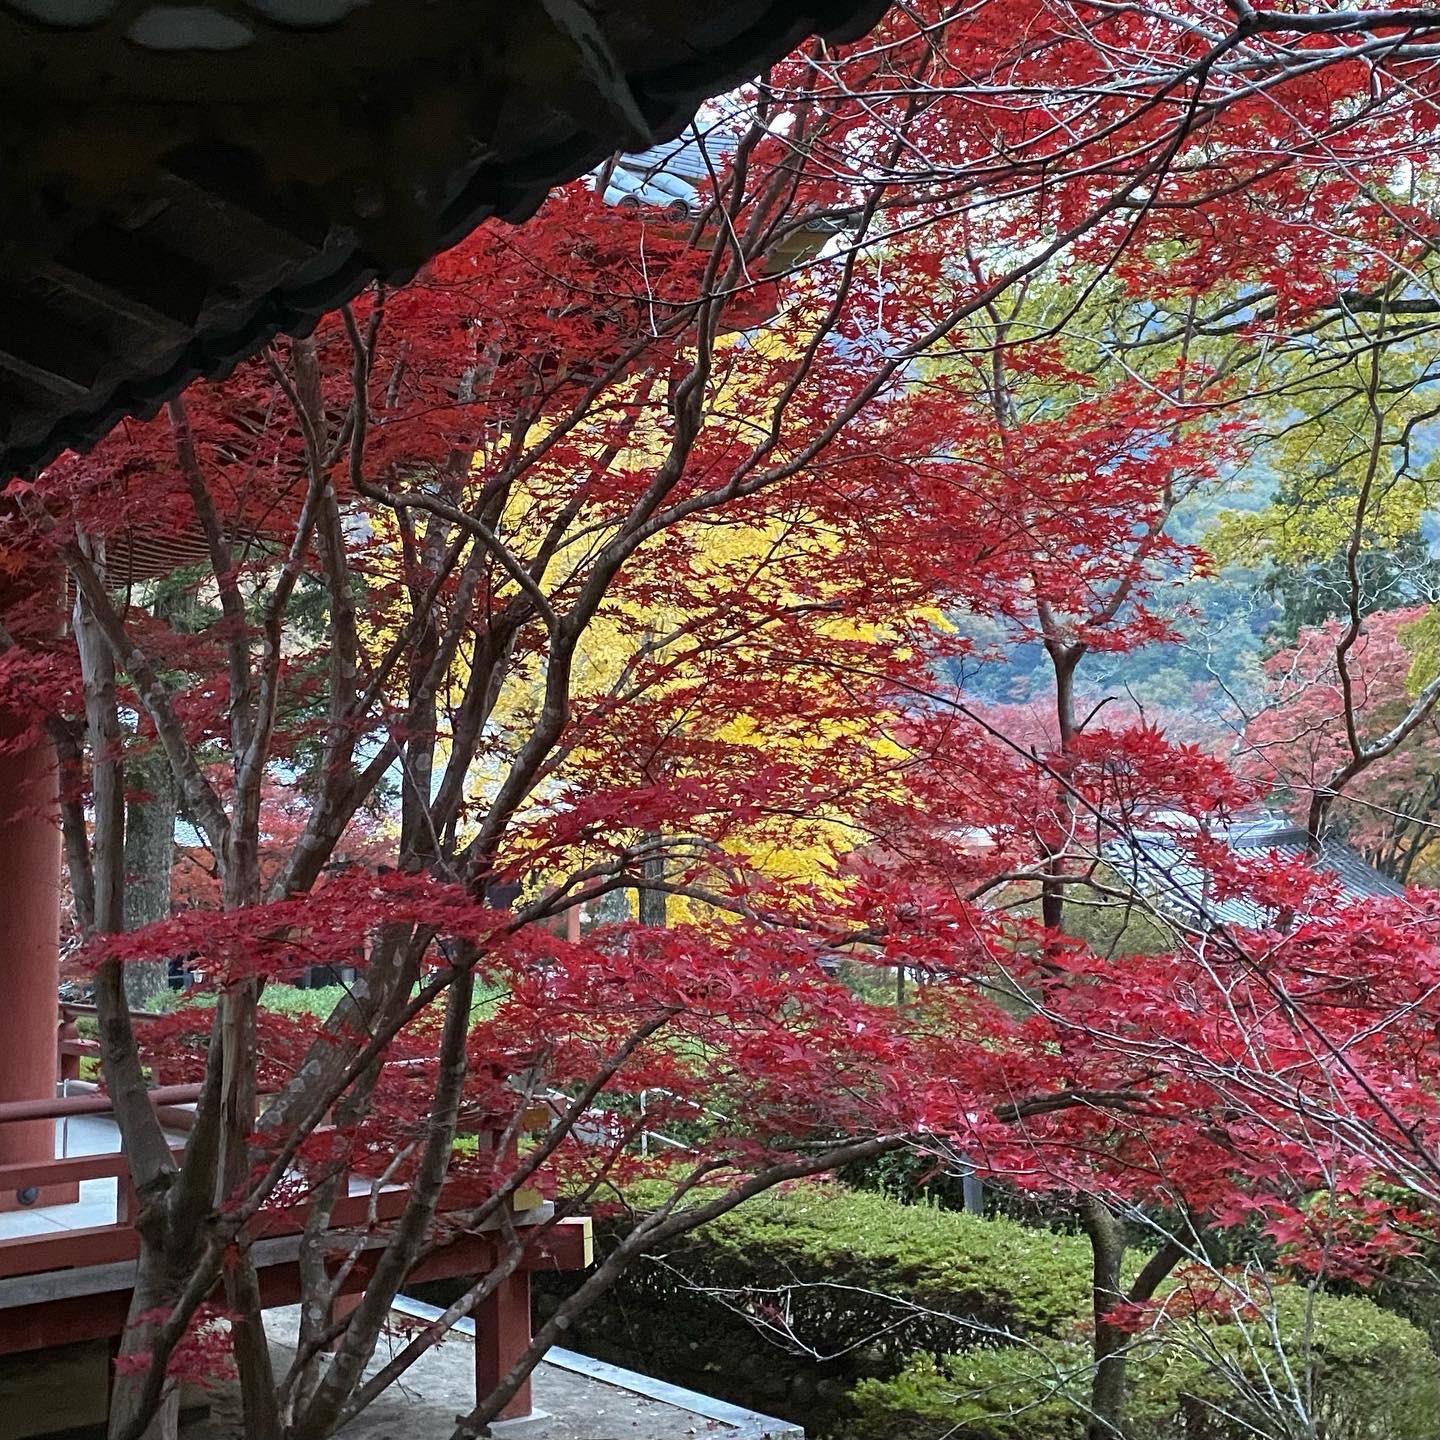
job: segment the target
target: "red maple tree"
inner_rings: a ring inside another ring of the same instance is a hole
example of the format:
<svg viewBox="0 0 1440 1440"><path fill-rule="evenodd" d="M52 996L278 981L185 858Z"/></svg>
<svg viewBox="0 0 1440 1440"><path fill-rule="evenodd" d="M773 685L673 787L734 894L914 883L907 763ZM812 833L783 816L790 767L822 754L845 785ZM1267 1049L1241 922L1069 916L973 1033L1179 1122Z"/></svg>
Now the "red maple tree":
<svg viewBox="0 0 1440 1440"><path fill-rule="evenodd" d="M1358 627L1337 622L1301 631L1295 646L1279 651L1266 662L1267 704L1246 724L1241 757L1243 767L1274 791L1318 836L1341 818L1343 835L1383 871L1404 883L1433 844L1433 817L1440 803L1434 758L1439 728L1440 683L1413 683L1419 646L1411 638L1432 610L1420 606L1368 615Z"/></svg>
<svg viewBox="0 0 1440 1440"><path fill-rule="evenodd" d="M1 666L25 744L48 732L64 760L70 876L97 996L104 1072L139 1195L141 1250L110 1434L136 1440L221 1294L251 1436L319 1440L357 1413L437 1335L423 1334L372 1380L364 1372L403 1279L453 1224L501 1226L500 1262L465 1299L483 1299L540 1236L606 1186L660 1168L669 1191L566 1303L456 1434L492 1420L572 1315L650 1247L770 1186L931 1136L993 1171L1080 1192L1101 1263L1096 1414L1113 1425L1123 1372L1115 1208L1163 1200L1223 1224L1247 1195L1292 1230L1347 1156L1408 1179L1433 1157L1424 994L1434 945L1418 919L1377 931L1363 917L1220 945L1195 929L1163 960L1101 956L1061 933L1063 902L1083 880L1069 848L1083 826L1092 852L1161 809L1199 813L1240 793L1222 766L1148 728L1080 725L1062 683L1086 649L1155 638L1145 587L1180 558L1163 531L1176 484L1223 463L1222 386L1198 399L1139 380L1018 425L948 363L979 346L1013 367L1055 365L1043 344L986 333L996 299L1036 274L1083 290L1098 273L1166 299L1244 292L1249 337L1261 345L1365 293L1415 252L1414 215L1376 187L1432 128L1415 20L1200 4L1153 12L1001 0L962 11L921 0L851 51L797 56L749 92L689 222L615 210L582 184L562 191L522 230L486 225L406 287L357 304L8 493L3 552L19 578L63 567L77 601L72 632L59 638L39 597L7 606ZM215 871L207 906L123 933L125 766L138 746L161 747ZM1060 682L1054 745L1020 744L933 678L947 608L1026 625L1050 648ZM125 965L184 954L213 981L214 1009L185 1009L149 1040L203 1085L189 1145L178 1163L145 1096L144 1058L125 1001ZM273 1374L250 1245L277 1209L303 1213L304 1315L295 1365ZM264 1009L265 985L361 956L360 978L318 1029ZM683 924L600 923L578 941L555 934L556 916L634 890L684 896ZM932 977L922 1004L864 1001L818 964L837 950ZM405 1187L402 1212L357 1248L328 1223L353 1176ZM129 571L137 535L186 555L184 620L150 605ZM660 1126L695 1132L682 1168L647 1166L636 1140ZM798 840L828 852L819 876L766 868L756 850ZM1003 886L1030 883L1046 900L1038 925L985 902ZM602 684L581 678L587 647L608 632L629 648ZM535 1186L556 1202L537 1228L512 1225L511 1202ZM367 1282L357 1308L330 1318L363 1247ZM1377 986L1378 937L1416 959ZM1337 1055L1359 1076L1341 1112L1330 1089ZM1229 879L1250 889L1312 883L1290 872ZM1306 1141L1315 1105L1326 1105L1333 1142ZM533 1144L516 1143L538 1101L549 1117ZM958 854L959 831L992 837L983 856ZM504 1143L456 1146L467 1127ZM1236 1051L1252 1023L1266 1046Z"/></svg>

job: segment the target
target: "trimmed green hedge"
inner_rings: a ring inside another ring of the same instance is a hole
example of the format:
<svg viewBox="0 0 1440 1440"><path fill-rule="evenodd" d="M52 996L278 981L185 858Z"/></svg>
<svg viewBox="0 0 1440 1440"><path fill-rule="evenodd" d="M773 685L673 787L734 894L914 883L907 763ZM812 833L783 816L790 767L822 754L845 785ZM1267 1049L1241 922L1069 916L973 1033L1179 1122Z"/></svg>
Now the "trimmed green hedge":
<svg viewBox="0 0 1440 1440"><path fill-rule="evenodd" d="M670 1252L671 1264L699 1263L707 1273L744 1287L757 1284L757 1257L774 1285L820 1286L811 1302L797 1289L789 1293L793 1320L807 1345L834 1350L852 1344L854 1336L899 1321L893 1297L959 1318L958 1333L976 1339L973 1326L1019 1334L1052 1333L1087 1302L1090 1288L1088 1242L1082 1237L1055 1235L1003 1219L991 1220L927 1205L902 1205L882 1195L826 1186L805 1186L762 1196L706 1227ZM957 1321L933 1316L910 1319L896 1345L908 1351L922 1343L916 1333L957 1334Z"/></svg>
<svg viewBox="0 0 1440 1440"><path fill-rule="evenodd" d="M999 1219L990 1220L828 1185L808 1185L758 1198L631 1269L608 1297L580 1319L573 1342L591 1354L799 1421L813 1437L845 1435L855 1440L1069 1440L1082 1435L1089 1362L1082 1332L1090 1298L1091 1265L1088 1241ZM1313 1340L1306 1363L1304 1294L1282 1293L1277 1314L1290 1361L1313 1391L1327 1440L1429 1440L1440 1435L1440 1390L1434 1357L1417 1329L1362 1298L1316 1296ZM1236 1390L1221 1377L1224 1366L1262 1378L1261 1359L1279 1374L1280 1362L1257 1329L1253 1348L1237 1326L1177 1327L1167 1345L1139 1345L1132 1366L1135 1440L1258 1440L1242 1419L1222 1422L1213 1408L1222 1401L1234 1410ZM541 1315L573 1278L537 1276ZM1280 1427L1257 1412L1252 1423L1262 1436L1289 1437L1302 1431ZM609 1220L600 1225L600 1246L629 1225Z"/></svg>
<svg viewBox="0 0 1440 1440"><path fill-rule="evenodd" d="M1259 1317L1247 1325L1192 1319L1171 1323L1161 1338L1138 1338L1128 1364L1127 1428L1135 1440L1236 1440L1318 1434L1329 1440L1427 1440L1440 1433L1440 1383L1435 1355L1417 1328L1363 1299L1280 1290L1272 1311L1274 1329ZM895 1379L862 1381L850 1392L856 1415L849 1433L873 1440L1084 1440L1089 1378L1089 1350L1080 1338L1042 1340L1032 1345L976 1349L940 1359L920 1354Z"/></svg>
<svg viewBox="0 0 1440 1440"><path fill-rule="evenodd" d="M1067 1326L1089 1300L1089 1245L1083 1238L1048 1234L1005 1220L989 1220L932 1207L903 1205L880 1195L827 1186L804 1186L759 1197L633 1268L584 1328L603 1337L632 1326L634 1315L664 1314L663 1326L643 1343L660 1367L711 1369L707 1355L723 1356L724 1369L774 1368L780 1355L775 1344L739 1317L745 1313L762 1321L783 1311L785 1328L795 1336L792 1354L821 1356L820 1374L850 1380L862 1373L895 1373L915 1350L942 1352L998 1335L1051 1334ZM601 1245L608 1230L626 1227L601 1224ZM858 1351L855 1337L873 1337Z"/></svg>

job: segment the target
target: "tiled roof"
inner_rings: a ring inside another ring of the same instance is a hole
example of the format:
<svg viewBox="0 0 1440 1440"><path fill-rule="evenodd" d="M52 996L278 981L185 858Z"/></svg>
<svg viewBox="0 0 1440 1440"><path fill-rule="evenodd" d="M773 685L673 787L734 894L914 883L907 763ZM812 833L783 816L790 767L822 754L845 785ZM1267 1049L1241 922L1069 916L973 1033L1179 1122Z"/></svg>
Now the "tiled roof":
<svg viewBox="0 0 1440 1440"><path fill-rule="evenodd" d="M1247 899L1234 897L1217 898L1212 880L1173 834L1163 832L1140 832L1126 841L1106 845L1105 859L1129 884L1152 899L1160 909L1183 914L1207 924L1220 924L1246 929L1262 929L1275 921L1275 914ZM1306 832L1283 816L1271 816L1212 830L1213 837L1224 840L1235 853L1256 860L1272 853L1285 860L1303 859L1306 855ZM1327 838L1314 862L1341 881L1341 900L1348 902L1405 894L1403 886L1380 873L1345 843Z"/></svg>
<svg viewBox="0 0 1440 1440"><path fill-rule="evenodd" d="M300 333L377 276L395 284L490 215L523 221L554 185L588 172L614 150L678 135L705 98L736 86L816 32L838 40L861 34L886 9L885 0L433 0L214 0L186 7L141 0L0 0L0 475L33 473L65 448L85 448L126 414L150 414L194 377L221 375L279 331Z"/></svg>
<svg viewBox="0 0 1440 1440"><path fill-rule="evenodd" d="M669 143L619 157L614 165L596 177L605 179L604 199L618 205L656 206L673 212L679 219L696 215L702 190L714 175L724 174L735 148L735 136L719 127L690 132Z"/></svg>

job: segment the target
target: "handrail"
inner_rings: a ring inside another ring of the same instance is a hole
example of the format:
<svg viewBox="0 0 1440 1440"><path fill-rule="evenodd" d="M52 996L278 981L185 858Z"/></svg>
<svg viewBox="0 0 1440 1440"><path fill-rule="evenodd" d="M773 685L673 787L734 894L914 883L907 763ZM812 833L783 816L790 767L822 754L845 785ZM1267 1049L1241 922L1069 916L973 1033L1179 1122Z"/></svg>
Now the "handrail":
<svg viewBox="0 0 1440 1440"><path fill-rule="evenodd" d="M81 1016L98 1017L98 1007L93 1004L61 1000L59 1004L60 1013L68 1017ZM133 1009L129 1011L130 1021L151 1022L168 1018L171 1012Z"/></svg>
<svg viewBox="0 0 1440 1440"><path fill-rule="evenodd" d="M104 1114L113 1112L113 1099L107 1094L98 1093L91 1095L79 1095L41 1099L0 1102L0 1124L47 1119L55 1119L84 1114ZM146 1091L147 1097L154 1106L178 1105L197 1102L203 1089L199 1083L159 1087Z"/></svg>
<svg viewBox="0 0 1440 1440"><path fill-rule="evenodd" d="M129 1158L122 1150L65 1156L46 1161L27 1161L0 1165L0 1193L22 1189L29 1185L44 1186L108 1178L126 1178L129 1174ZM184 1157L184 1146L171 1146L171 1154L178 1164Z"/></svg>
<svg viewBox="0 0 1440 1440"><path fill-rule="evenodd" d="M0 1192L42 1191L47 1186L71 1186L90 1181L115 1180L114 1220L49 1232L0 1238L0 1282L55 1270L131 1261L139 1253L140 1237L134 1225L139 1208L124 1147L114 1151L0 1165ZM329 1229L363 1228L398 1220L410 1198L409 1184L389 1184L355 1171L365 1188L339 1196L328 1218ZM99 1091L87 1094L0 1103L0 1124L113 1113L113 1097ZM259 1240L301 1234L314 1206L303 1200L260 1210L247 1225L248 1238ZM157 1087L145 1093L162 1119L183 1130L194 1112L174 1111L199 1099L203 1086L195 1083ZM473 1178L461 1175L446 1180L435 1203L438 1216L469 1210L476 1202ZM511 1197L508 1208L515 1223L534 1223L520 1217L542 1203L540 1195L526 1186ZM501 1115L477 1120L475 1128L491 1132L493 1145L505 1128ZM527 1106L521 1124L530 1129L549 1116L544 1107ZM584 1264L589 1260L572 1258L555 1261L565 1269ZM183 1165L184 1146L173 1145L170 1152Z"/></svg>
<svg viewBox="0 0 1440 1440"><path fill-rule="evenodd" d="M98 1092L90 1094L5 1102L0 1102L0 1125L86 1114L104 1114L113 1112L113 1101L109 1093ZM158 1107L174 1106L198 1102L203 1086L198 1082L151 1088L145 1092L152 1105ZM540 1128L551 1113L545 1106L529 1105L522 1114L521 1127L528 1131ZM468 1128L503 1128L509 1118L503 1115L469 1117Z"/></svg>

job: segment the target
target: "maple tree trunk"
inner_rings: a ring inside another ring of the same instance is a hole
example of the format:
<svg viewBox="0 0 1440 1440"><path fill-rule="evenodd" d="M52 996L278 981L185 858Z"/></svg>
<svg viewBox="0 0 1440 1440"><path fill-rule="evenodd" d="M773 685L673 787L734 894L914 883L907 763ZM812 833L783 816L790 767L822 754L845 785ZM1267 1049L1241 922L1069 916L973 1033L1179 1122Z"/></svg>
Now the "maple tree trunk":
<svg viewBox="0 0 1440 1440"><path fill-rule="evenodd" d="M1171 1234L1144 1262L1127 1292L1122 1283L1122 1268L1128 1247L1125 1221L1098 1195L1085 1195L1079 1201L1080 1222L1091 1244L1092 1270L1093 1367L1086 1440L1115 1440L1128 1434L1126 1411L1128 1370L1127 1357L1131 1331L1108 1320L1119 1305L1143 1303L1153 1299L1159 1287L1187 1254L1186 1246Z"/></svg>
<svg viewBox="0 0 1440 1440"><path fill-rule="evenodd" d="M638 894L638 920L643 925L662 928L667 924L668 908L668 896L663 889L657 888L665 881L665 865L663 853L656 853L647 856L643 863L643 875L648 884L640 887ZM658 852L661 840L659 832L648 832L644 838L644 843Z"/></svg>
<svg viewBox="0 0 1440 1440"><path fill-rule="evenodd" d="M164 1223L166 1181L173 1168L166 1142L146 1096L146 1080L136 1052L122 965L109 959L96 970L95 987L102 1069L131 1164L139 1211L134 1220L142 1241L127 1325L118 1350L124 1359L149 1353L155 1328L151 1315L175 1299L174 1255ZM74 626L83 682L92 771L93 846L90 851L94 933L114 933L123 929L125 881L125 780L112 655L83 597L77 599ZM144 1440L173 1440L177 1421L176 1407L138 1379L118 1380L112 1398L109 1434L114 1437L144 1436Z"/></svg>
<svg viewBox="0 0 1440 1440"><path fill-rule="evenodd" d="M256 1017L259 983L249 979L227 987L220 1000L219 1026L222 1036L222 1099L220 1189L217 1201L243 1194L251 1173L250 1140L256 1121ZM232 1347L239 1376L246 1432L254 1440L279 1440L281 1429L274 1374L263 1316L258 1278L247 1249L227 1258L224 1273L226 1301L233 1315L230 1324Z"/></svg>
<svg viewBox="0 0 1440 1440"><path fill-rule="evenodd" d="M443 1030L437 1060L437 1085L428 1123L423 1157L411 1186L405 1209L369 1280L328 1369L298 1419L287 1430L287 1440L325 1440L362 1377L400 1287L427 1244L453 1151L467 1066L466 1043L469 1032L474 991L473 971L466 967L448 989Z"/></svg>
<svg viewBox="0 0 1440 1440"><path fill-rule="evenodd" d="M225 1267L225 1295L232 1317L230 1322L231 1342L240 1382L246 1440L280 1440L282 1431L274 1373L264 1321L258 1276L248 1254L243 1254Z"/></svg>
<svg viewBox="0 0 1440 1440"><path fill-rule="evenodd" d="M282 1421L288 1428L308 1409L323 1378L322 1355L334 1344L329 1332L334 1321L344 1273L359 1253L336 1257L334 1239L329 1232L335 1203L347 1193L351 1170L343 1164L316 1185L301 1244L299 1263L301 1275L301 1311L295 1358L281 1384L279 1393ZM360 1124L366 1116L381 1067L372 1065L335 1108L334 1123L341 1130Z"/></svg>
<svg viewBox="0 0 1440 1440"><path fill-rule="evenodd" d="M1055 712L1061 757L1069 757L1077 732L1075 705L1075 673L1084 652L1080 645L1063 646L1057 640L1047 640L1046 649L1052 661L1055 683ZM1066 889L1064 860L1058 855L1046 855L1047 872L1041 886L1041 920L1048 930L1058 931L1064 928ZM1054 783L1056 819L1067 833L1073 821L1074 803L1061 778ZM1054 623L1046 618L1047 627ZM1048 611L1042 609L1042 615L1048 616Z"/></svg>
<svg viewBox="0 0 1440 1440"><path fill-rule="evenodd" d="M178 812L179 795L169 761L162 752L154 751L129 763L131 796L126 806L125 852L124 928L129 931L167 917L170 911L175 825ZM162 961L132 963L126 967L126 993L132 1009L150 1009L168 990L168 965Z"/></svg>
<svg viewBox="0 0 1440 1440"><path fill-rule="evenodd" d="M1113 1440L1125 1434L1126 1362L1127 1333L1108 1323L1106 1317L1126 1298L1121 1287L1121 1268L1126 1248L1125 1225L1098 1196L1085 1196L1080 1202L1082 1225L1090 1241L1093 1261L1092 1306L1094 1329L1090 1411L1085 1440Z"/></svg>

